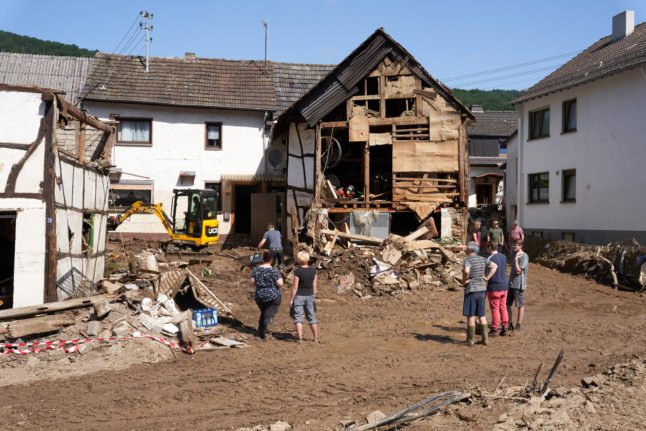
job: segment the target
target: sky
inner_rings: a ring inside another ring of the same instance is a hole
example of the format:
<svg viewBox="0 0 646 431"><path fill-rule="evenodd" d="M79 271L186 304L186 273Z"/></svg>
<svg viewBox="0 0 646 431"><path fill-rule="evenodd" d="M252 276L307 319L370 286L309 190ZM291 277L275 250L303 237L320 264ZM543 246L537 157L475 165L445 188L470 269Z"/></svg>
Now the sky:
<svg viewBox="0 0 646 431"><path fill-rule="evenodd" d="M337 64L377 29L381 27L410 52L433 76L453 88L522 89L529 87L580 51L611 32L612 16L627 9L635 10L635 23L646 22L646 0L451 0L271 0L201 0L113 0L100 2L93 0L42 1L38 0L0 0L0 30L76 45L83 48L129 54L145 53L144 34L138 27L140 10L153 12L150 56L181 57L187 52L195 52L198 57L263 60L264 56L264 20L268 27L268 60L298 63Z"/></svg>

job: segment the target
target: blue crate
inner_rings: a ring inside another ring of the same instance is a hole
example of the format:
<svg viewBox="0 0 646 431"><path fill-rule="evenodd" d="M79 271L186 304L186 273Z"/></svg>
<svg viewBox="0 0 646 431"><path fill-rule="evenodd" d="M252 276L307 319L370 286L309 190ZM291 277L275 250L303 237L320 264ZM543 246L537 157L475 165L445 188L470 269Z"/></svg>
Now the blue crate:
<svg viewBox="0 0 646 431"><path fill-rule="evenodd" d="M217 313L217 309L207 308L202 309L193 309L193 320L195 328L206 328L215 326L218 324Z"/></svg>

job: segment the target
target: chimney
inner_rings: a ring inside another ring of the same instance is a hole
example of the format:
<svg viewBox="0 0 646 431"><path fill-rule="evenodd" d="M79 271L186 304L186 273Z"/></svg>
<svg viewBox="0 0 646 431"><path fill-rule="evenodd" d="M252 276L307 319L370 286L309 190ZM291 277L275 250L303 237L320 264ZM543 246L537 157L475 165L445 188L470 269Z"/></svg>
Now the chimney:
<svg viewBox="0 0 646 431"><path fill-rule="evenodd" d="M484 113L484 110L482 106L483 105L473 104L471 106L470 104L469 110L473 113Z"/></svg>
<svg viewBox="0 0 646 431"><path fill-rule="evenodd" d="M617 41L629 35L634 31L635 13L633 10L626 10L621 13L614 16L612 20L612 35L613 41Z"/></svg>

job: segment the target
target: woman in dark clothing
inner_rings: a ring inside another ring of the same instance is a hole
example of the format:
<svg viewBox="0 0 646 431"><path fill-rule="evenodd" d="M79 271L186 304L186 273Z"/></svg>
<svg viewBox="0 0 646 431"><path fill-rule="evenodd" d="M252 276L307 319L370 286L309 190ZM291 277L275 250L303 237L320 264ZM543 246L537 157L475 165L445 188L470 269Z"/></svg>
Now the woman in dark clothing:
<svg viewBox="0 0 646 431"><path fill-rule="evenodd" d="M256 284L255 300L260 310L260 314L257 333L258 338L266 339L271 337L271 325L280 305L282 297L280 289L283 285L283 280L279 271L272 267L272 253L266 250L263 254L263 263L255 267L252 271L252 281Z"/></svg>
<svg viewBox="0 0 646 431"><path fill-rule="evenodd" d="M317 279L316 268L312 267L308 265L310 256L307 252L302 251L297 254L297 262L299 265L294 272L294 278L290 301L290 310L293 310L292 316L296 327L299 344L303 339L303 318L306 317L311 329L315 342L319 342L318 324L316 318L316 313L315 298L317 291Z"/></svg>

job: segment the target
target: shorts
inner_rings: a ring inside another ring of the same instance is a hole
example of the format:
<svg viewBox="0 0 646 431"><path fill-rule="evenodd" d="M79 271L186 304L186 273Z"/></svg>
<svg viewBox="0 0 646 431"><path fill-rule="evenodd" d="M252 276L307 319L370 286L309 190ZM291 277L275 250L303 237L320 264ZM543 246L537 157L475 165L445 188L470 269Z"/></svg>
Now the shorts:
<svg viewBox="0 0 646 431"><path fill-rule="evenodd" d="M468 317L473 316L482 317L486 315L486 291L479 292L470 293L464 296L463 315Z"/></svg>
<svg viewBox="0 0 646 431"><path fill-rule="evenodd" d="M524 307L524 301L525 291L523 290L510 288L508 292L507 299L507 306L511 307L515 303L518 308Z"/></svg>
<svg viewBox="0 0 646 431"><path fill-rule="evenodd" d="M294 298L293 307L293 317L294 323L303 323L303 317L306 316L308 324L312 325L317 323L316 316L315 311L316 313L315 296L298 296L298 295Z"/></svg>

